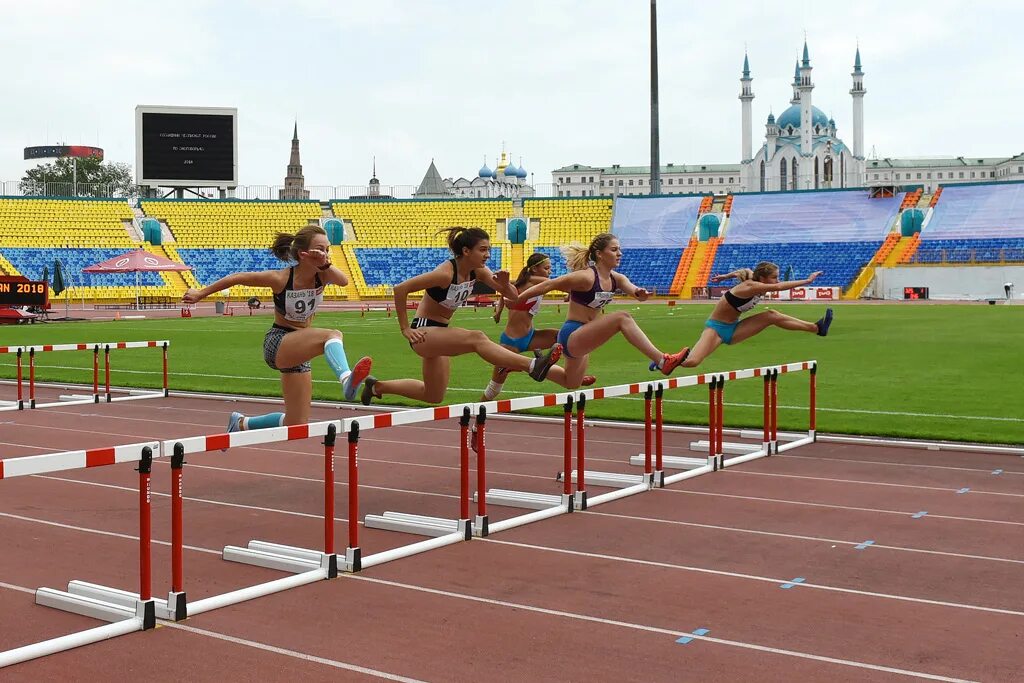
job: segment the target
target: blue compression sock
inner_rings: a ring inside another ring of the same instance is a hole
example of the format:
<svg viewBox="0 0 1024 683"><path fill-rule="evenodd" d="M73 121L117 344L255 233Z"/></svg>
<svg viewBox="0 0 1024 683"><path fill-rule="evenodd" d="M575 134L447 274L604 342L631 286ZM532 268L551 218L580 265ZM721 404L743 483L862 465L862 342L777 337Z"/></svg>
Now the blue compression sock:
<svg viewBox="0 0 1024 683"><path fill-rule="evenodd" d="M332 338L324 344L324 355L327 362L339 381L343 381L350 373L350 369L342 341L340 339Z"/></svg>
<svg viewBox="0 0 1024 683"><path fill-rule="evenodd" d="M283 426L284 418L284 413L278 412L245 418L245 429L248 430L270 428Z"/></svg>

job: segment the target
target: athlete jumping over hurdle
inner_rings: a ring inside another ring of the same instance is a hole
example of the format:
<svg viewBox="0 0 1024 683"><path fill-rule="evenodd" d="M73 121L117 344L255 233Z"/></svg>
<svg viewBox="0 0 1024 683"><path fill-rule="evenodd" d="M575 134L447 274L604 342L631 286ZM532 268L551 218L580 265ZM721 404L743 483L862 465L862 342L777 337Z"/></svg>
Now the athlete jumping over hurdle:
<svg viewBox="0 0 1024 683"><path fill-rule="evenodd" d="M725 293L717 302L700 337L681 365L685 367L696 367L721 344L734 345L746 340L772 325L787 330L810 332L823 337L827 334L833 318L833 308L827 308L824 316L815 323L806 322L774 310L768 310L740 320L740 315L756 306L765 293L789 290L811 284L823 271L816 271L803 280L779 282L779 266L770 262L760 262L753 270L745 268L721 275L713 276L710 280L714 283L736 278L741 281Z"/></svg>
<svg viewBox="0 0 1024 683"><path fill-rule="evenodd" d="M520 304L500 298L493 319L497 324L500 320L503 309L508 308L508 320L500 338L500 345L520 353L530 350L535 351L552 347L556 343L558 330L554 329L535 329L532 321L540 309L543 296L536 296ZM542 283L550 278L551 268L550 258L545 253L537 252L530 256L513 285L518 290L522 290L526 287ZM483 393L481 400L485 401L494 400L500 393L508 374L507 368L495 367L490 381ZM548 379L566 388L574 388L567 385L565 370L558 366L554 366L549 370ZM582 378L582 386L591 386L596 380L595 376L587 375Z"/></svg>
<svg viewBox="0 0 1024 683"><path fill-rule="evenodd" d="M575 388L582 385L590 353L620 333L667 376L681 363L685 350L675 354L663 353L653 344L627 311L619 311L605 315L599 315L602 309L611 301L616 289L640 301L646 301L650 294L646 289L637 287L623 275L614 271L621 259L622 253L618 240L612 233L603 233L596 236L587 248L577 244L562 248L570 272L560 277L544 281L527 289L516 298L517 303L522 303L534 297L541 296L553 289L569 292L569 303L567 319L559 331L557 338L567 357L565 370L567 388Z"/></svg>
<svg viewBox="0 0 1024 683"><path fill-rule="evenodd" d="M311 327L311 321L323 301L324 286L330 284L345 286L349 281L348 276L331 263L330 245L325 231L317 225L308 225L294 234L278 233L270 250L279 259L296 265L277 270L237 273L227 276L200 290L189 289L182 298L185 303L193 304L214 293L235 285L270 288L273 292L275 321L264 337L264 359L268 366L280 372L285 411L247 417L236 411L230 415L228 432L308 423L312 395L311 360L322 353L339 381L346 400L354 400L359 387L368 375L372 364L371 358L363 357L350 369L339 330Z"/></svg>
<svg viewBox="0 0 1024 683"><path fill-rule="evenodd" d="M492 272L486 266L490 253L489 234L480 228L453 227L446 230L448 245L454 257L431 271L411 278L394 287L395 309L401 331L413 350L422 358L423 380L405 379L380 381L371 376L366 381L361 396L362 404L367 405L386 394L393 394L430 403L440 403L444 398L449 383L450 357L474 352L492 365L528 372L535 381L543 381L561 354L561 346L555 344L545 354L529 359L493 342L481 331L449 327L449 322L458 307L471 297L476 280L482 282L509 299L514 299L517 295L506 271ZM406 304L408 293L426 290L416 310L416 316L410 324Z"/></svg>

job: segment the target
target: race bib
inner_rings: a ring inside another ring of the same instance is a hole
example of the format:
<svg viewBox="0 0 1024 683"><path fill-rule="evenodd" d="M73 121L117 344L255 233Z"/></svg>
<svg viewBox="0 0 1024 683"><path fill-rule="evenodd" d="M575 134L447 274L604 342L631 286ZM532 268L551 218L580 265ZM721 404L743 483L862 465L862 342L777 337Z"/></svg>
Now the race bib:
<svg viewBox="0 0 1024 683"><path fill-rule="evenodd" d="M291 290L285 292L285 310L284 315L287 320L298 322L304 322L312 318L323 299L323 287L315 289Z"/></svg>

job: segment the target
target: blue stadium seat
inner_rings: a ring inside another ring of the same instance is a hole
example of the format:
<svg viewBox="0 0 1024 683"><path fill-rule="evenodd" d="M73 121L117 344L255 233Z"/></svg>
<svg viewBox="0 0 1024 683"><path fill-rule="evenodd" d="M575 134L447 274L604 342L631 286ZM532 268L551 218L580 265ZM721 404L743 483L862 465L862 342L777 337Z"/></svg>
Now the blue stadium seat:
<svg viewBox="0 0 1024 683"><path fill-rule="evenodd" d="M102 287L136 286L136 273L82 273L85 267L110 259L125 253L125 248L50 248L42 249L22 247L2 247L0 251L0 255L10 261L21 274L29 278L41 279L43 267L47 268L52 279L54 259L61 261L66 286ZM144 286L164 286L164 282L159 273L153 272L139 273L139 283Z"/></svg>
<svg viewBox="0 0 1024 683"><path fill-rule="evenodd" d="M435 268L441 263L451 258L451 252L445 248L425 248L355 247L354 249L367 286L394 285L412 277L429 271ZM501 247L492 246L488 266L493 272L500 269L502 256Z"/></svg>

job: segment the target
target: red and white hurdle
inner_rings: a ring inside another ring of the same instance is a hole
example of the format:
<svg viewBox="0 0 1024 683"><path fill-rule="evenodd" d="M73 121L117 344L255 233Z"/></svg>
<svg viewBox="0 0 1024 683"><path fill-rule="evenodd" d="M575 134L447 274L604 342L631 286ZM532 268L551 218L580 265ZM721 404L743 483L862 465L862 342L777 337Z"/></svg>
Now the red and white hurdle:
<svg viewBox="0 0 1024 683"><path fill-rule="evenodd" d="M157 341L103 342L14 346L0 346L0 354L16 354L16 371L17 401L0 403L0 411L29 409L97 403L101 403L101 396L105 402L112 402L167 397L168 393L168 340ZM93 351L93 386L91 395L76 395L62 396L58 402L38 403L36 399L36 354L62 351ZM162 352L162 388L158 391L133 391L127 396L113 396L110 383L111 361L111 349L161 348ZM100 351L103 351L103 390L101 394L99 358ZM26 400L24 363L27 356L27 396Z"/></svg>
<svg viewBox="0 0 1024 683"><path fill-rule="evenodd" d="M151 461L160 454L160 442L143 442L129 445L10 458L0 461L0 480L131 462L138 464L139 516L139 592L135 593L77 580L69 582L67 592L43 587L36 590L36 603L113 623L13 649L0 653L0 668L132 632L154 628L156 618L156 602L152 596L151 569Z"/></svg>

